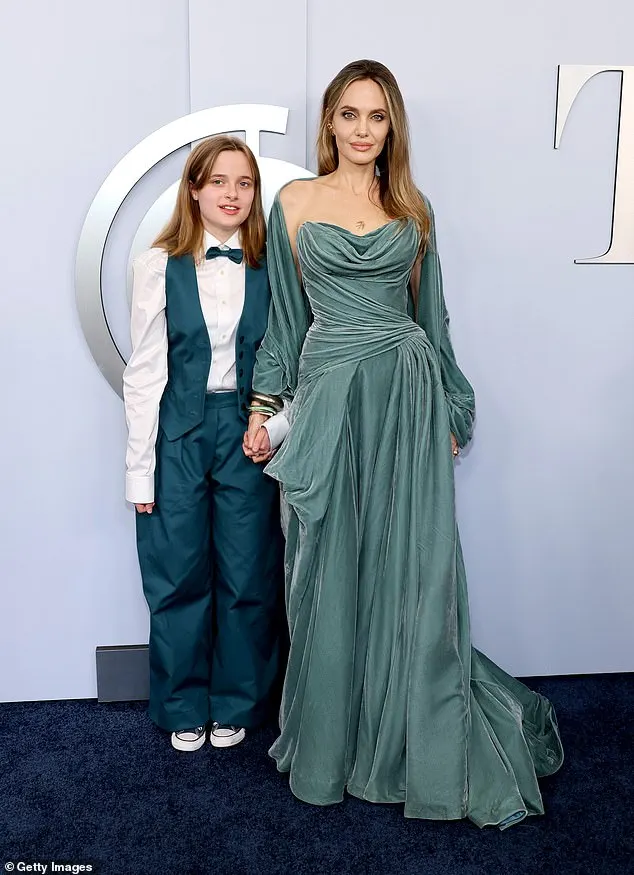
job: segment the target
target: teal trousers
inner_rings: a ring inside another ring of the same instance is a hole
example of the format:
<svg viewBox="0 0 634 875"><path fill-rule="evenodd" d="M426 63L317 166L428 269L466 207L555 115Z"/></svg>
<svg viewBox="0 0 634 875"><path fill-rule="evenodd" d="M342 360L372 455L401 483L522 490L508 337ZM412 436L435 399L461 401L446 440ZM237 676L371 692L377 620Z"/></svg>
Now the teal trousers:
<svg viewBox="0 0 634 875"><path fill-rule="evenodd" d="M203 423L184 436L170 443L160 429L156 447L155 506L152 514L137 514L137 546L145 596L150 610L150 717L162 728L171 732L205 724L211 720L249 728L266 718L270 694L279 675L280 638L283 633L283 543L279 513L278 485L242 453L242 440L245 427L239 416L236 392L207 394Z"/></svg>

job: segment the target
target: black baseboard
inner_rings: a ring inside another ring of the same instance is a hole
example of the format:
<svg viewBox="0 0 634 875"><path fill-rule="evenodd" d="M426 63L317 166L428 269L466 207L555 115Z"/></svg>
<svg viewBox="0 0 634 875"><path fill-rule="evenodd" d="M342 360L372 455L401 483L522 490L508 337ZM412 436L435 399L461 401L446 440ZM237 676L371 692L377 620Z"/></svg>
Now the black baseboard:
<svg viewBox="0 0 634 875"><path fill-rule="evenodd" d="M96 648L96 666L98 702L103 703L140 701L149 699L149 660L148 645L124 645L120 646L100 646Z"/></svg>

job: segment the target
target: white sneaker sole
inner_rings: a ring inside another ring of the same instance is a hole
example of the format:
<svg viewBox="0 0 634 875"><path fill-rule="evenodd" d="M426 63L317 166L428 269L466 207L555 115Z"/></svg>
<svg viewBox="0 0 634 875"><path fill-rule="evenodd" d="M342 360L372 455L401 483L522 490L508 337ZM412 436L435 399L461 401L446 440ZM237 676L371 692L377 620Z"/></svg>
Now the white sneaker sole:
<svg viewBox="0 0 634 875"><path fill-rule="evenodd" d="M244 740L246 733L244 727L232 736L215 736L212 731L210 734L210 744L217 748L225 748L237 745Z"/></svg>
<svg viewBox="0 0 634 875"><path fill-rule="evenodd" d="M204 732L201 737L194 741L185 741L178 738L175 733L172 733L171 738L171 742L174 749L184 752L192 752L201 748L205 743L206 740Z"/></svg>

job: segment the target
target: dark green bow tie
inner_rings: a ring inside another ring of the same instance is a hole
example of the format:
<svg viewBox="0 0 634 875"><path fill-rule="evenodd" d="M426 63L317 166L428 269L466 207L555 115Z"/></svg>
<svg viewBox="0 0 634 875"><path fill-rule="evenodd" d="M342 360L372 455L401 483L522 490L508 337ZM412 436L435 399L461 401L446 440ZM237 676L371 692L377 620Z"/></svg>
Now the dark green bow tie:
<svg viewBox="0 0 634 875"><path fill-rule="evenodd" d="M243 259L243 253L242 249L222 249L218 247L210 247L206 253L206 258L207 260L222 256L226 256L233 262L236 264L240 264Z"/></svg>

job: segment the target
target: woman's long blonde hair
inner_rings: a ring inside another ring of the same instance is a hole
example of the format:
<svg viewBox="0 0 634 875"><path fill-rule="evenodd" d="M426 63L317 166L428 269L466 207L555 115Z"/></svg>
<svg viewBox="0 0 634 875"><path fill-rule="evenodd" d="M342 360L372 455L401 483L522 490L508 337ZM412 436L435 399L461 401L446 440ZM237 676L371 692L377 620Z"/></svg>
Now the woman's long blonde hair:
<svg viewBox="0 0 634 875"><path fill-rule="evenodd" d="M324 92L317 142L318 176L326 175L336 170L338 165L338 151L334 137L328 128L344 92L353 82L361 80L372 80L381 87L385 95L390 122L390 127L384 147L376 163L380 174L378 181L380 205L390 220L411 217L417 225L421 240L421 252L426 246L430 231L430 217L425 203L413 180L410 165L410 144L409 127L402 94L394 76L389 69L379 62L371 60L359 60L346 65L334 78Z"/></svg>
<svg viewBox="0 0 634 875"><path fill-rule="evenodd" d="M242 247L245 261L251 268L258 268L265 248L266 228L261 199L261 180L257 162L250 148L240 139L227 135L219 135L204 140L193 149L186 162L180 182L175 209L170 220L152 245L164 249L172 256L190 254L197 260L203 257L204 228L201 217L199 203L192 196L192 192L202 189L211 179L216 158L224 151L238 151L246 155L254 182L254 199L249 215L240 228Z"/></svg>

